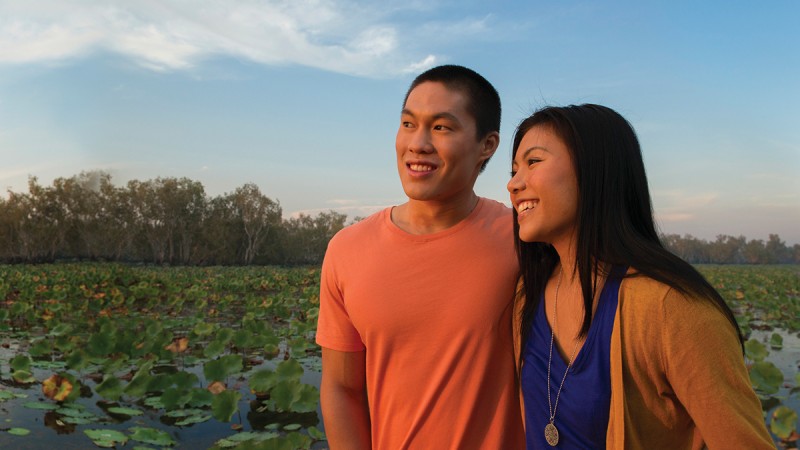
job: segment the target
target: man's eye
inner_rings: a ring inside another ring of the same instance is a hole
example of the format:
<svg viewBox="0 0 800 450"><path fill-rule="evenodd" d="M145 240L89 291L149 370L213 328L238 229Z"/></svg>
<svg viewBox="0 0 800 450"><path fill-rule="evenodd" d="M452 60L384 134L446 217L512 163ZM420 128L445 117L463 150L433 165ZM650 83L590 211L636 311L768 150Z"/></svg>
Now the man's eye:
<svg viewBox="0 0 800 450"><path fill-rule="evenodd" d="M515 171L511 171L510 174L511 177L513 178L515 176L517 172Z"/></svg>
<svg viewBox="0 0 800 450"><path fill-rule="evenodd" d="M411 122L406 121L402 121L401 124L401 126L405 128L409 128L413 126Z"/></svg>

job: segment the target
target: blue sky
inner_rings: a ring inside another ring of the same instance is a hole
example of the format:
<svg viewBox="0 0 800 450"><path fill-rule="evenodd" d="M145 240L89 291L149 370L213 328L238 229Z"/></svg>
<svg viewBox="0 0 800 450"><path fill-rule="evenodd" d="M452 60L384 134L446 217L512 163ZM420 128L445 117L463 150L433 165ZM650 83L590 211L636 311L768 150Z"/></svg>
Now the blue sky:
<svg viewBox="0 0 800 450"><path fill-rule="evenodd" d="M28 176L37 176L42 184L97 168L111 173L115 183L171 176L201 181L209 195L219 195L251 181L283 206L284 216L336 209L352 217L405 201L395 167L394 142L403 95L413 77L425 68L444 63L467 65L485 75L499 90L504 108L500 148L477 184L477 193L506 202L511 134L517 123L535 109L548 104L600 103L616 109L632 123L641 141L660 230L714 240L718 233L764 240L774 232L790 244L800 243L800 33L800 2L794 0L763 2L653 2L435 1L374 2L361 0L207 1L202 0L120 1L65 0L20 2L0 1L0 188L26 192Z"/></svg>

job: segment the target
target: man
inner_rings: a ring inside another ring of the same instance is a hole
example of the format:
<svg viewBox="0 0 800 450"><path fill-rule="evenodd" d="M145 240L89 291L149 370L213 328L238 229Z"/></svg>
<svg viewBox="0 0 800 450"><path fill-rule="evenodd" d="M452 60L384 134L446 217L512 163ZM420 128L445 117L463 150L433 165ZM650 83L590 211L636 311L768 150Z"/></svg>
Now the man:
<svg viewBox="0 0 800 450"><path fill-rule="evenodd" d="M524 448L511 333L511 313L518 268L513 246L511 210L498 202L476 196L473 184L499 144L500 98L491 84L472 70L458 66L438 66L416 77L406 95L396 139L397 166L408 202L384 210L340 231L329 243L322 270L317 343L322 346L321 407L330 449L507 449Z"/></svg>

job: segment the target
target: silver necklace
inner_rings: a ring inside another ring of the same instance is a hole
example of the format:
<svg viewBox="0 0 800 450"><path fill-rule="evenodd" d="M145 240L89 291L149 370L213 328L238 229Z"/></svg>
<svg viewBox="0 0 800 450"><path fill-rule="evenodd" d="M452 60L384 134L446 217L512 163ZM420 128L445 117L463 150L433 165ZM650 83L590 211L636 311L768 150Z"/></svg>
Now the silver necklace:
<svg viewBox="0 0 800 450"><path fill-rule="evenodd" d="M551 402L550 387L550 381L554 336L554 329L557 325L557 303L559 290L563 275L563 266L561 266L558 280L556 288L554 303L553 324L551 328L551 338L548 364L547 381L548 385L547 389L549 413L549 423L545 426L544 433L545 439L549 445L555 447L559 441L559 435L558 430L554 424L555 417L561 391L563 387L568 372L572 365L579 341L580 340L576 340L574 347L556 395L555 405Z"/></svg>

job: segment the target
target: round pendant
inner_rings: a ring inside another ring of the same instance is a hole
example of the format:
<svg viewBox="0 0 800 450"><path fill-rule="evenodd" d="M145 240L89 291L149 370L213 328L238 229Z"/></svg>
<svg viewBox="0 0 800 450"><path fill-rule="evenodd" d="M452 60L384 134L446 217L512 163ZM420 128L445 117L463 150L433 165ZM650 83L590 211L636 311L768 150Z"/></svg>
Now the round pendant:
<svg viewBox="0 0 800 450"><path fill-rule="evenodd" d="M553 423L548 423L544 429L544 433L545 439L549 445L554 447L558 444L559 438L559 434L557 429Z"/></svg>

